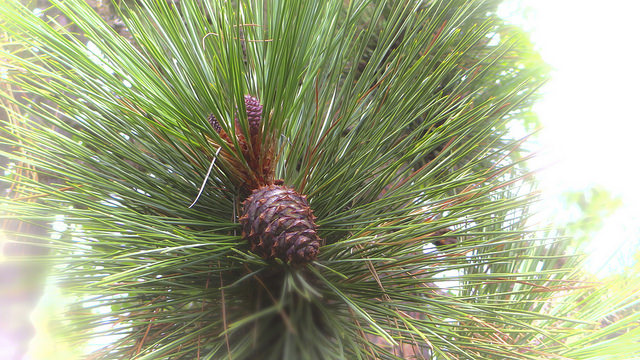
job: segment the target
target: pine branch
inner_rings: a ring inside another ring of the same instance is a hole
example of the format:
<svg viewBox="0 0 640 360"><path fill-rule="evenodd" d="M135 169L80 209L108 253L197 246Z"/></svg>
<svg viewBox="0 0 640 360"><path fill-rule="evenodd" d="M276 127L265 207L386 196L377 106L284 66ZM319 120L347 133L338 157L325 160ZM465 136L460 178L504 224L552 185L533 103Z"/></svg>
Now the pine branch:
<svg viewBox="0 0 640 360"><path fill-rule="evenodd" d="M480 359L598 358L600 353L613 357L622 345L628 354L637 353L637 315L626 315L603 329L597 325L602 318L632 305L621 291L602 303L604 287L584 281L564 239L531 226L529 208L537 197L522 139L512 139L506 124L526 118L536 91L545 79L544 67L523 34L501 23L495 14L496 1L302 1L170 2L145 0L117 7L132 38L123 38L82 0L54 1L54 5L82 32L82 37L35 15L13 0L0 9L3 30L9 34L13 48L3 48L2 56L11 60L6 80L33 96L29 101L4 91L3 98L23 114L21 129L5 124L2 143L23 146L25 154L2 154L55 180L48 184L16 176L10 180L22 190L14 200L3 199L5 217L25 221L50 221L52 215L63 215L69 229L46 238L56 264L54 276L59 286L78 300L63 318L71 325L60 334L63 341L80 344L90 339L110 339L111 343L90 355L95 358L365 359L369 358ZM293 256L289 251L306 250L321 244L313 256ZM497 45L487 40L500 33Z"/></svg>

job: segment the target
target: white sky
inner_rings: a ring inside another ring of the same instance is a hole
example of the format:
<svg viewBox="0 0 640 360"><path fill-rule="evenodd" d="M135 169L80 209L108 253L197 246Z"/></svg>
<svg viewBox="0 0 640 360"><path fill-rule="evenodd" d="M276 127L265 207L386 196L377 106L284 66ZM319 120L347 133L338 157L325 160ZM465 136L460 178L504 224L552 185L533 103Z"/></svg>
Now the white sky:
<svg viewBox="0 0 640 360"><path fill-rule="evenodd" d="M624 204L622 208L605 221L603 229L594 236L590 250L592 254L588 263L589 270L603 274L621 269L618 263L607 261L621 245L625 254L631 255L638 250L640 235L640 187L637 176L640 172L639 160L640 130L640 31L637 18L640 2L635 0L507 0L501 7L500 16L530 32L532 40L545 61L553 67L552 79L543 90L544 98L534 107L544 127L540 137L542 152L535 165L555 164L539 175L546 197L547 208L558 208L558 195L564 191L584 189L592 185L601 185L613 193L622 197Z"/></svg>

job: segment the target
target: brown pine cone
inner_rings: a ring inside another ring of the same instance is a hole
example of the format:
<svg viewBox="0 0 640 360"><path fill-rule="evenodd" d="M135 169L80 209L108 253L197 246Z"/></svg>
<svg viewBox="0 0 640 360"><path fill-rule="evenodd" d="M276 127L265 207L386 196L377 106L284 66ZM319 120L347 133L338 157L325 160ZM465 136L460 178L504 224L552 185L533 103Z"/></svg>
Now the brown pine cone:
<svg viewBox="0 0 640 360"><path fill-rule="evenodd" d="M266 259L273 259L277 258L293 264L305 264L316 259L319 251L320 241L316 231L315 217L309 206L305 196L286 186L273 184L257 188L243 203L243 216L239 218L243 228L243 235L249 242L252 251Z"/></svg>

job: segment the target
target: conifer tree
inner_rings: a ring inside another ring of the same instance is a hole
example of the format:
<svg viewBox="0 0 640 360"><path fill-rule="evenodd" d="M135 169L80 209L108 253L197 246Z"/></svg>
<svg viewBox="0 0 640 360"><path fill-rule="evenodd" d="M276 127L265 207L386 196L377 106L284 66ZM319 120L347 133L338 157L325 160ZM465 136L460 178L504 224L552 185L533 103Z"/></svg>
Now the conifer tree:
<svg viewBox="0 0 640 360"><path fill-rule="evenodd" d="M546 76L545 67L523 33L496 17L497 0L313 1L300 0L176 1L145 0L115 3L129 35L124 37L81 0L51 1L79 33L10 0L0 7L1 26L7 37L2 51L12 92L3 93L13 120L4 122L3 143L15 150L4 154L20 169L28 169L47 182L6 169L18 195L4 201L3 216L32 224L48 223L62 215L67 229L44 237L51 251L40 260L51 263L53 277L65 292L78 298L64 317L63 339L81 344L88 339L110 339L90 358L127 359L627 359L638 353L638 314L629 314L605 328L599 325L604 316L629 305L620 296L601 301L614 284L597 287L583 283L577 260L566 249L568 243L533 226L528 209L536 198L524 139L512 138L507 124L531 122L530 103Z"/></svg>

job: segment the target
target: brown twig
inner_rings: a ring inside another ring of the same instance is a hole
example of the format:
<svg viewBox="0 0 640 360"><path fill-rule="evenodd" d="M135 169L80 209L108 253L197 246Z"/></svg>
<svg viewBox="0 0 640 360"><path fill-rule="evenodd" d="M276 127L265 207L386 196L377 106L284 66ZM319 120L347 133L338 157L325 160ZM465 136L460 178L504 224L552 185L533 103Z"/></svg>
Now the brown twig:
<svg viewBox="0 0 640 360"><path fill-rule="evenodd" d="M140 353L143 345L149 332L152 325L156 318L154 317L149 320L149 323L145 332L136 349L135 355L136 353L136 355Z"/></svg>

